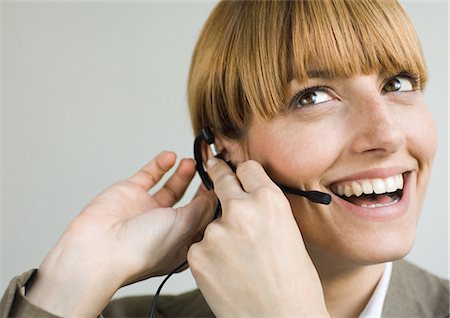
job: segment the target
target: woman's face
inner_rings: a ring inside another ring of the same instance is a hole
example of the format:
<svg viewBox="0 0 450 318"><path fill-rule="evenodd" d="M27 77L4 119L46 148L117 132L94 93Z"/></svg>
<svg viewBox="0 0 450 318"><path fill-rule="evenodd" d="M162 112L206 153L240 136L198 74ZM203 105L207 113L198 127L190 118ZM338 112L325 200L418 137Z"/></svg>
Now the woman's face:
<svg viewBox="0 0 450 318"><path fill-rule="evenodd" d="M382 74L373 74L334 79L313 78L303 86L294 81L290 83L289 104L292 110L265 122L251 122L246 141L245 158L231 158L234 162L249 158L259 161L273 180L287 186L308 190L317 190L331 194L333 200L329 206L313 203L299 196L287 194L294 214L312 259L357 264L371 264L402 257L408 253L414 241L415 231L426 190L437 139L433 119L425 104L416 79L408 75L387 76Z"/></svg>

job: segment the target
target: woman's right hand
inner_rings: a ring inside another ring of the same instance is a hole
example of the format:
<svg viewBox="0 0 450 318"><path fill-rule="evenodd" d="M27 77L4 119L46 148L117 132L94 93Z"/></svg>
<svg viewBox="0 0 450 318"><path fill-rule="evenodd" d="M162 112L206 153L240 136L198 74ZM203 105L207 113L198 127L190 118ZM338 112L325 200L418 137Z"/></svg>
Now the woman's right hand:
<svg viewBox="0 0 450 318"><path fill-rule="evenodd" d="M111 186L91 201L71 223L40 266L36 278L26 296L32 303L57 315L77 317L94 317L98 315L119 287L147 278L167 273L185 260L188 249L193 242L202 235L204 228L213 218L216 200L214 195L201 188L193 200L185 206L176 209L172 207L182 196L195 174L195 166L192 159L183 159L174 173L159 191L151 196L148 192L176 162L176 155L171 152L162 152L133 176Z"/></svg>

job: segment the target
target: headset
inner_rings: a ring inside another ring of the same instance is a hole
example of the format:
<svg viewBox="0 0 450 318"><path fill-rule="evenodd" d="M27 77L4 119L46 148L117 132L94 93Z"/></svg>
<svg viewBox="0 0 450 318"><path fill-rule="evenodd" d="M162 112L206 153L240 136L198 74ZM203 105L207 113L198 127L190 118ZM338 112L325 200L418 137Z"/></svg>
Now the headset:
<svg viewBox="0 0 450 318"><path fill-rule="evenodd" d="M204 140L207 143L214 157L224 160L235 173L236 169L230 161L226 161L216 145L214 136L210 128L203 128L194 140L194 158L196 162L196 169L203 183L208 190L214 189L213 183L208 175L203 162L201 147ZM309 191L299 189L285 186L279 183L275 182L280 189L284 192L304 197L312 202L326 205L330 204L331 200L330 194L315 190ZM172 275L188 265L187 259L186 260L169 273L160 285L153 298L150 311L150 318L156 318L156 314L158 298L163 286ZM219 201L215 213L213 220L221 215L221 205Z"/></svg>
<svg viewBox="0 0 450 318"><path fill-rule="evenodd" d="M210 128L204 128L200 132L195 139L194 144L194 158L196 162L196 169L203 183L209 191L214 188L213 184L207 173L204 168L202 156L201 151L201 143L204 139L209 146L213 156L220 159L224 159L222 155L219 151L215 143L214 136ZM329 194L315 190L307 191L295 188L285 186L279 183L276 183L277 185L283 192L302 196L315 203L323 204L327 205L331 203L331 198L330 194ZM234 172L236 169L229 160L227 163Z"/></svg>

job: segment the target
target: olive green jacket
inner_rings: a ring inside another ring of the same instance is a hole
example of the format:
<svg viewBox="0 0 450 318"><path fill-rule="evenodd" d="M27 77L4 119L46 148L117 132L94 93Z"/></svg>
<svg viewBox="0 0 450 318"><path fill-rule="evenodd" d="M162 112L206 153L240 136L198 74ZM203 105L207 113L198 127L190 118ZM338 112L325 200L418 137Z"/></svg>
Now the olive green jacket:
<svg viewBox="0 0 450 318"><path fill-rule="evenodd" d="M405 317L432 318L449 317L449 282L439 278L405 261L394 262L392 274L382 313L382 317L400 318ZM0 303L0 318L7 317L32 317L53 318L57 317L28 302L21 291L31 280L36 271L35 269L13 278ZM215 317L198 289L190 292L175 296L161 296L158 303L158 317ZM149 317L150 307L152 296L137 296L121 298L114 300L104 309L102 316L106 318L113 317L130 318Z"/></svg>

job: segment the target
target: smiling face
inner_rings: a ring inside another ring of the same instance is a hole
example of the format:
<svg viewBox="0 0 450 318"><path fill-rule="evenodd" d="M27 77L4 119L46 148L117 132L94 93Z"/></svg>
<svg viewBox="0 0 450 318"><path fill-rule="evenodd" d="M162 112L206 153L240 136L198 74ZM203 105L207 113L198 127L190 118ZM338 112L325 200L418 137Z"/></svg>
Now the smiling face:
<svg viewBox="0 0 450 318"><path fill-rule="evenodd" d="M324 1L220 1L206 23L195 49L190 70L188 92L191 118L195 134L205 127L213 127L218 141L222 140L224 156L235 164L247 159L258 160L275 181L288 187L326 192L333 196L329 206L312 203L301 197L287 194L297 222L313 260L361 264L376 263L404 256L411 247L430 172L430 166L435 151L436 137L433 121L422 99L421 91L425 86L427 75L420 45L412 25L400 4L394 0L332 0Z"/></svg>
<svg viewBox="0 0 450 318"><path fill-rule="evenodd" d="M379 74L373 74L334 79L313 78L301 86L295 80L290 83L289 111L279 115L268 121L253 121L249 127L243 152L232 152L239 155L229 155L234 163L250 158L259 161L276 182L295 188L323 191L332 194L332 203L327 206L312 203L301 197L288 194L292 209L309 251L313 259L332 259L355 264L369 264L400 258L409 252L415 237L415 230L426 189L436 145L436 134L432 118L422 98L422 93L415 76L404 74L391 76Z"/></svg>

